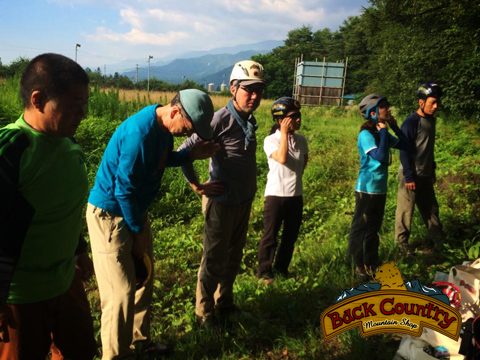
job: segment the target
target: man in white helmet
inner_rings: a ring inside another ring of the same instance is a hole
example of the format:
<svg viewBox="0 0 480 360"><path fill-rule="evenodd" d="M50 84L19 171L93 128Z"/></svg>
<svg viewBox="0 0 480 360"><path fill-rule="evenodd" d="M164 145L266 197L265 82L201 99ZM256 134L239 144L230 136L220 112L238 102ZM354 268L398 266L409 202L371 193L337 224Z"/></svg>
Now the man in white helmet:
<svg viewBox="0 0 480 360"><path fill-rule="evenodd" d="M215 140L222 148L209 162L210 179L201 185L195 174L193 167L189 163L181 167L193 190L203 196L205 221L203 256L198 274L195 310L199 327L208 327L214 324L214 313L222 319L239 309L233 304L233 284L239 269L246 237L251 206L256 190L256 141L255 132L257 125L253 113L259 105L265 88L263 66L255 61L246 60L235 63L230 78L230 91L233 97L226 106L215 113L211 124ZM191 147L199 138L194 135L185 141L179 149Z"/></svg>

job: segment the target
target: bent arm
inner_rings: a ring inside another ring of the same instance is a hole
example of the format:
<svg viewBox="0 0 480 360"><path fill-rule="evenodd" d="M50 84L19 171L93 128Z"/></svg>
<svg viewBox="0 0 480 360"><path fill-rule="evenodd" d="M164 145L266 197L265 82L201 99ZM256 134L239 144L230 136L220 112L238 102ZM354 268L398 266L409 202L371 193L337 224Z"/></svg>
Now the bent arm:
<svg viewBox="0 0 480 360"><path fill-rule="evenodd" d="M184 175L186 179L192 187L192 184L197 186L200 184L194 169L192 161L188 163L181 164L181 168ZM193 147L196 142L200 140L200 139L197 134L194 134L188 138L182 143L178 149L178 151L183 151L188 150L188 151Z"/></svg>
<svg viewBox="0 0 480 360"><path fill-rule="evenodd" d="M388 131L385 127L380 130L380 142L378 147L371 150L368 153L372 158L382 163L388 163L389 156L388 145L387 136L388 138Z"/></svg>
<svg viewBox="0 0 480 360"><path fill-rule="evenodd" d="M181 169L186 179L193 190L200 195L218 195L224 192L224 184L220 181L216 181L206 182L202 184L199 181L193 166L192 162L181 165ZM190 154L196 154L198 155L193 155L194 159L199 159L214 156L220 148L220 145L213 142L207 142L203 141L195 134L190 137L191 138L186 139L179 149L190 149Z"/></svg>
<svg viewBox="0 0 480 360"><path fill-rule="evenodd" d="M418 120L410 118L407 118L401 126L401 130L407 140L407 148L404 150L400 150L400 158L403 169L403 173L405 177L405 182L410 183L415 181L415 175L414 146L417 134L418 126Z"/></svg>
<svg viewBox="0 0 480 360"><path fill-rule="evenodd" d="M396 123L391 123L390 126L393 132L394 132L398 139L398 143L393 147L400 150L402 150L408 151L408 140L404 133L402 132Z"/></svg>
<svg viewBox="0 0 480 360"><path fill-rule="evenodd" d="M279 146L277 150L271 153L270 157L281 164L285 164L287 160L288 154L288 134L282 132L280 138L280 142Z"/></svg>

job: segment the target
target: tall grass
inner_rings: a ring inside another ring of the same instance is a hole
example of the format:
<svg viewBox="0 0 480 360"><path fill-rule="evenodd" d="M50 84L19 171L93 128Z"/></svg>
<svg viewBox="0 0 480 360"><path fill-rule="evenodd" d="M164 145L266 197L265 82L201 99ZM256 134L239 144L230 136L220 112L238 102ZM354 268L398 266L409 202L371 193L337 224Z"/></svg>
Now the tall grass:
<svg viewBox="0 0 480 360"><path fill-rule="evenodd" d="M302 109L302 127L300 131L307 139L310 149L309 162L304 175L304 221L290 268L292 278L276 280L272 286L264 287L256 280L257 248L263 229L263 195L268 169L262 143L273 123L270 114L270 101L264 101L255 114L259 124L257 134L258 190L253 204L242 268L234 288L235 302L249 313L237 317L232 325L220 332L199 330L195 323L194 308L196 277L202 252L203 222L200 198L191 190L179 169L169 168L165 173L159 195L150 210L154 235L155 273L152 328L153 339L170 343L175 349L170 359L391 359L398 343L399 336L388 334L361 338L357 330L351 330L328 342L323 342L319 321L321 312L333 304L334 299L343 289L359 285L353 274L352 264L346 260L347 238L354 208L354 187L360 164L356 143L361 120L355 107L347 109L318 107ZM396 260L405 280L418 279L428 285L437 271L447 272L450 266L479 256L480 192L480 150L478 136L480 125L466 120L439 118L436 151L438 181L436 187L441 216L447 237L446 259L439 263L425 252L418 252L414 258L403 258L396 252L393 240L399 158L397 153L393 153L393 163L390 167L386 211L381 231L380 259ZM76 136L85 151L91 187L105 147L116 127L129 115L153 101L169 102L173 94L136 93L132 96L116 91L105 93L93 91L89 106L89 116L82 122ZM98 335L100 314L97 284L92 280L87 286ZM427 233L417 213L413 221L412 242L422 248L427 240ZM194 163L202 181L208 178L207 161ZM215 109L224 106L229 99L225 97L214 97ZM177 146L184 139L176 139Z"/></svg>
<svg viewBox="0 0 480 360"><path fill-rule="evenodd" d="M20 77L16 75L15 77L6 79L0 79L0 128L16 120L19 116L21 114L22 104L19 93L19 89Z"/></svg>

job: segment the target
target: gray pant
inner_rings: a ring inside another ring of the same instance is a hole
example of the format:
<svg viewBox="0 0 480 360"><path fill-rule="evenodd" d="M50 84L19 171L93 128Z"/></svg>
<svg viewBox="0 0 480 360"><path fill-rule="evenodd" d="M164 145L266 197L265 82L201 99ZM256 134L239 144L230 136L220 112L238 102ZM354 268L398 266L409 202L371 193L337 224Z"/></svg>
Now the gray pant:
<svg viewBox="0 0 480 360"><path fill-rule="evenodd" d="M204 246L202 259L198 274L196 294L196 314L200 316L207 316L212 315L216 304L217 308L233 306L233 284L237 275L243 255L243 251L246 241L246 237L251 206L251 201L240 205L223 205L209 198L206 208L205 217Z"/></svg>
<svg viewBox="0 0 480 360"><path fill-rule="evenodd" d="M415 192L407 189L405 185L405 178L403 174L403 169L399 170L399 185L397 201L397 206L395 224L395 242L399 245L407 245L411 231L411 222L414 212L414 207L416 205L427 228L430 236L434 243L436 248L440 247L443 241L443 232L439 217L439 206L435 195L432 177L427 177L417 176L415 180L416 186Z"/></svg>

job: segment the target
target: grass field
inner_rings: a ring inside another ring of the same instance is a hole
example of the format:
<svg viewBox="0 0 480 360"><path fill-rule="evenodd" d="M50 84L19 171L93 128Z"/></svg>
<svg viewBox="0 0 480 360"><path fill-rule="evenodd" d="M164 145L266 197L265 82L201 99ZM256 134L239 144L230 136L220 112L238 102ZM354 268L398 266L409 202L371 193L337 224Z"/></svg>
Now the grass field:
<svg viewBox="0 0 480 360"><path fill-rule="evenodd" d="M191 190L179 169L171 168L166 171L159 194L150 211L154 236L155 270L152 333L155 340L168 343L175 349L168 359L392 359L398 345L399 335L387 334L361 338L357 329L351 330L330 341L323 341L320 326L320 315L344 289L359 285L353 274L352 264L346 261L347 239L354 206L354 188L359 166L356 140L362 120L354 107L348 109L319 107L302 109L302 133L307 139L310 149L309 163L304 175L304 221L291 265L292 278L278 280L268 287L262 286L255 277L257 248L263 229L263 195L268 169L262 143L272 124L269 107L271 101L265 100L255 114L260 127L257 134L258 191L253 205L243 263L234 290L236 303L249 313L238 316L232 325L220 332L199 330L195 323L194 308L196 276L202 252L203 217L201 213L201 199ZM386 211L381 233L380 260L396 260L405 280L418 279L424 284L429 284L437 271L448 272L451 266L480 255L480 154L479 125L466 120L442 118L440 113L437 130L436 159L438 165L436 189L447 240L443 261L437 262L425 248L427 233L417 213L414 218L412 241L419 248L414 258L402 258L395 249L393 238L399 156L393 151L393 162L390 167ZM100 91L92 91L88 116L82 123L76 135L86 154L89 179L91 187L105 147L112 133L125 117L152 102L168 102L174 94L123 94L113 91L108 95ZM98 338L100 326L99 298L95 280L91 280L87 287ZM202 180L208 180L207 160L194 164ZM226 104L229 98L213 96L216 109ZM13 116L0 111L0 121L14 120ZM19 115L19 109L13 105L9 114Z"/></svg>

